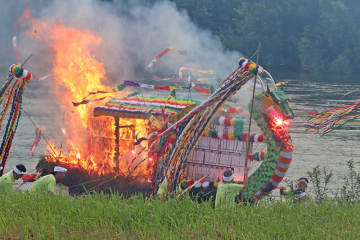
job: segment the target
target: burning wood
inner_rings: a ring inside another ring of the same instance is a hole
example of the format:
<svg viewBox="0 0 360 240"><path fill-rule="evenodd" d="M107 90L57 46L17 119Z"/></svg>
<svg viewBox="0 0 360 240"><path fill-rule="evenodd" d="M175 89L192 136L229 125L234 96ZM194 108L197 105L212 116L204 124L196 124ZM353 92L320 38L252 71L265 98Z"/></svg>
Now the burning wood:
<svg viewBox="0 0 360 240"><path fill-rule="evenodd" d="M30 36L46 43L55 55L51 75L53 79L53 87L62 111L67 114L68 118L64 120L64 125L61 129L66 143L61 150L56 148L55 143L51 144L51 148L57 149L53 157L47 158L48 163L52 161L61 164L70 165L74 168L80 169L90 175L100 176L111 175L118 176L127 175L140 160L130 161L136 154L136 150L133 144L136 140L136 135L147 136L147 124L145 120L123 119L118 119L111 117L99 117L93 118L92 114L94 105L81 105L74 108L71 101L82 99L88 93L101 89L105 90L111 88L103 83L106 76L104 65L93 56L93 50L102 43L102 39L86 29L77 29L69 27L61 23L50 25L37 19L32 18L28 9L19 21L23 27L28 26ZM146 179L152 175L146 166L140 167L132 175L142 177ZM118 127L130 125L134 127ZM140 153L139 159L143 157Z"/></svg>

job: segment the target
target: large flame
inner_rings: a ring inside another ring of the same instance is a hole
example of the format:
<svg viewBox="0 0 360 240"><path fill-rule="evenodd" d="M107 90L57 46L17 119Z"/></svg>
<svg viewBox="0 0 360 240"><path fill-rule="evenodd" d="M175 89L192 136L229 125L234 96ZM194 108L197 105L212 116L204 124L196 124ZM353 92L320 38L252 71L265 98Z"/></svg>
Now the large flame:
<svg viewBox="0 0 360 240"><path fill-rule="evenodd" d="M128 174L140 159L146 158L144 151L147 145L139 145L138 150L132 145L136 135L146 136L146 121L137 119L120 119L120 125L134 125L135 129L125 128L120 131L120 139L118 143L120 155L116 159L115 148L116 143L114 119L109 117L92 117L92 112L94 105L90 104L74 107L71 101L79 101L90 92L110 88L101 82L106 78L104 64L95 59L91 51L104 42L102 38L86 29L82 30L68 27L61 23L50 26L40 20L32 18L28 9L20 19L21 26L27 23L30 27L29 35L44 42L56 53L53 63L52 73L57 100L60 104L64 121L61 131L65 135L66 143L63 149L56 150L55 145L49 146L52 156L47 157L49 161L55 161L84 169L90 173L99 175L110 174ZM137 168L133 175L149 176L149 171L146 164Z"/></svg>

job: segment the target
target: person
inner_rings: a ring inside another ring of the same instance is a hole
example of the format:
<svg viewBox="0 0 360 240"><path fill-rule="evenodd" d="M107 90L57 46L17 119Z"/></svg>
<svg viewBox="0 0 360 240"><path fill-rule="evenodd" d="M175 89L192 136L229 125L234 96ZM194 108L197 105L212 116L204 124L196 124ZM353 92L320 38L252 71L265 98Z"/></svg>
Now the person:
<svg viewBox="0 0 360 240"><path fill-rule="evenodd" d="M165 198L167 192L168 182L167 183L167 178L166 178L160 183L159 188L157 192L157 196L162 199Z"/></svg>
<svg viewBox="0 0 360 240"><path fill-rule="evenodd" d="M30 190L32 186L33 182L34 182L40 177L38 172L36 171L33 173L23 174L22 178L21 176L22 182L22 183L17 186L16 189L23 192L26 192Z"/></svg>
<svg viewBox="0 0 360 240"><path fill-rule="evenodd" d="M60 182L66 175L67 169L63 167L59 166L55 166L52 173L39 178L39 179L34 182L32 187L30 191L33 193L47 193L54 194L55 192L55 187L56 183Z"/></svg>
<svg viewBox="0 0 360 240"><path fill-rule="evenodd" d="M22 164L18 164L15 168L7 173L0 177L0 192L7 192L13 190L14 190L14 188L13 186L16 180L20 179L26 171L26 167Z"/></svg>
<svg viewBox="0 0 360 240"><path fill-rule="evenodd" d="M284 196L289 196L295 203L298 202L304 202L308 200L309 198L306 191L307 186L309 182L309 181L306 177L302 177L298 179L298 182L295 190L286 191L285 187L279 187L280 191L280 194Z"/></svg>
<svg viewBox="0 0 360 240"><path fill-rule="evenodd" d="M236 183L234 182L234 178L233 171L231 170L225 170L223 174L222 181L223 179L223 183L218 185L215 201L215 208L220 207L234 207L236 206L235 199L241 190L243 186L242 184Z"/></svg>

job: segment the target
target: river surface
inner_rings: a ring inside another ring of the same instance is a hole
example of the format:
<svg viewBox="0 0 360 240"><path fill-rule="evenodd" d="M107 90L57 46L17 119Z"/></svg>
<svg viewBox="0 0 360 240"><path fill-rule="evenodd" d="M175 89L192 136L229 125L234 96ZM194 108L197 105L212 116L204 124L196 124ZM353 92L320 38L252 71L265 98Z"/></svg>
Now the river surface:
<svg viewBox="0 0 360 240"><path fill-rule="evenodd" d="M284 91L291 97L291 105L295 113L295 117L290 128L290 132L292 137L295 149L293 156L293 161L287 175L288 178L293 180L306 175L306 172L319 165L333 171L334 175L333 181L330 186L334 188L340 183L346 172L346 161L353 160L359 168L360 165L360 125L343 129L337 130L323 137L313 133L305 132L304 123L306 114L303 110L312 111L321 111L327 108L344 105L351 103L360 97L360 91L343 97L343 95L355 89L360 89L360 84L340 84L321 82L316 83L309 80L290 80ZM50 101L48 97L44 98L44 90L38 87L30 87L25 91L23 107L32 117L36 124L46 127L46 136L56 136L60 131L58 125L53 124L55 120L60 122L63 117L57 110L56 105L56 101ZM30 170L34 168L41 154L46 153L46 148L44 142L37 148L34 155L31 155L29 150L34 138L34 128L31 122L27 116L23 115L20 122L6 167L6 171L12 168L19 163L24 163ZM257 146L256 149L264 151L264 146Z"/></svg>

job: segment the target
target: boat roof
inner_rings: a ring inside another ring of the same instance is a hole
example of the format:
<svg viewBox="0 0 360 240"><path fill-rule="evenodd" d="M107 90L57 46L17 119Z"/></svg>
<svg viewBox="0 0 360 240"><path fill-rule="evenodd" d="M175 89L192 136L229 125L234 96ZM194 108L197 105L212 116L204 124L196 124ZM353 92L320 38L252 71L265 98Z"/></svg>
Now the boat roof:
<svg viewBox="0 0 360 240"><path fill-rule="evenodd" d="M147 97L133 96L135 97L119 98L114 98L109 101L102 106L96 107L94 110L94 116L108 116L124 118L129 118L146 119L149 117L149 113L156 116L161 116L162 107L166 106L164 112L166 117L175 115L188 106L201 103L200 101L192 99L182 98L174 98L170 99L167 97L159 97L153 96Z"/></svg>

